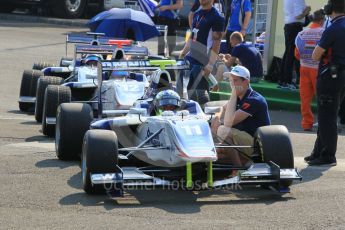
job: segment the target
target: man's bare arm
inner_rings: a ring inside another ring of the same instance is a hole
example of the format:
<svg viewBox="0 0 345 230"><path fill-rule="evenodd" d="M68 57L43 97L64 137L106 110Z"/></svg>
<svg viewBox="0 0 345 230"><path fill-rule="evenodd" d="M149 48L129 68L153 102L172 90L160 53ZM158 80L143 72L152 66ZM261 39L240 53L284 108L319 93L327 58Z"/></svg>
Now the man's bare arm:
<svg viewBox="0 0 345 230"><path fill-rule="evenodd" d="M241 31L242 35L246 35L246 31L248 27L248 25L250 21L251 16L251 12L249 11L244 13L246 14L245 15L243 24L240 33Z"/></svg>
<svg viewBox="0 0 345 230"><path fill-rule="evenodd" d="M182 8L183 6L183 0L177 0L175 4L170 5L160 6L158 9L160 10L158 11L174 10L178 10Z"/></svg>
<svg viewBox="0 0 345 230"><path fill-rule="evenodd" d="M312 55L312 59L315 61L320 61L322 57L325 52L325 51L326 50L321 47L317 45L314 50Z"/></svg>

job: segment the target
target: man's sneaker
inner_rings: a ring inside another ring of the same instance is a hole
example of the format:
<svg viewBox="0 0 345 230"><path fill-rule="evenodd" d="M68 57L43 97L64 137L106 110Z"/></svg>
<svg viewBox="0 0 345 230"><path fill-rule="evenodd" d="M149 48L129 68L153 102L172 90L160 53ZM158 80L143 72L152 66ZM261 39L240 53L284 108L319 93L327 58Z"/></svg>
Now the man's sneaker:
<svg viewBox="0 0 345 230"><path fill-rule="evenodd" d="M318 158L308 161L308 165L311 166L336 166L337 164L337 163L336 159L330 160L326 160L322 158Z"/></svg>
<svg viewBox="0 0 345 230"><path fill-rule="evenodd" d="M338 132L342 132L345 131L345 124L344 124L340 122L338 124Z"/></svg>
<svg viewBox="0 0 345 230"><path fill-rule="evenodd" d="M289 89L289 87L287 83L279 83L277 87L277 88L282 89Z"/></svg>
<svg viewBox="0 0 345 230"><path fill-rule="evenodd" d="M293 90L297 90L298 88L293 84L287 84L288 89Z"/></svg>
<svg viewBox="0 0 345 230"><path fill-rule="evenodd" d="M304 161L307 162L308 162L312 160L316 159L316 157L312 154L306 157L304 157Z"/></svg>
<svg viewBox="0 0 345 230"><path fill-rule="evenodd" d="M317 122L313 124L313 128L316 128L317 130L318 126L318 122Z"/></svg>
<svg viewBox="0 0 345 230"><path fill-rule="evenodd" d="M314 130L311 128L304 128L303 130L307 132L312 132Z"/></svg>

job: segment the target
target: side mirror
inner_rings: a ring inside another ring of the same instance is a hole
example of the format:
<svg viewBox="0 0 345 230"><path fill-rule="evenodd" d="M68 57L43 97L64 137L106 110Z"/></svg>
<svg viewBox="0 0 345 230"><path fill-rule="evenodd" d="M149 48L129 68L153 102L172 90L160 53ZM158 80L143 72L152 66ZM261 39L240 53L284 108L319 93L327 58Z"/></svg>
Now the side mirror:
<svg viewBox="0 0 345 230"><path fill-rule="evenodd" d="M221 107L205 107L205 114L207 114L211 115L217 113L221 111Z"/></svg>
<svg viewBox="0 0 345 230"><path fill-rule="evenodd" d="M144 108L130 108L129 113L130 114L135 114L145 116L147 114L147 110Z"/></svg>

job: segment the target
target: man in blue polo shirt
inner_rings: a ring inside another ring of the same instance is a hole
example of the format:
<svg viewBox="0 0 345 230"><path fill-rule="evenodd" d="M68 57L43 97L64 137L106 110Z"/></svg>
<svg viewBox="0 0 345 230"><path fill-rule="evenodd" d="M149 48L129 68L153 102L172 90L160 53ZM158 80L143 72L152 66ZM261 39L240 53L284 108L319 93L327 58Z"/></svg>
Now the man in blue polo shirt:
<svg viewBox="0 0 345 230"><path fill-rule="evenodd" d="M192 6L188 15L188 17L189 27L192 28L193 19L194 15L195 12L200 9L200 1L198 0L194 0L194 2ZM225 5L224 0L214 0L213 5L221 14L223 16L225 16Z"/></svg>
<svg viewBox="0 0 345 230"><path fill-rule="evenodd" d="M345 37L345 0L329 0L327 5L324 6L325 15L329 15L333 22L324 32L319 43L315 48L312 55L313 60L320 61L319 68L319 74L317 80L317 86L318 120L318 125L317 138L311 155L304 158L308 163L310 165L318 165L335 166L337 163L336 159L337 141L338 136L337 129L337 115L342 94L345 89L345 47L344 43Z"/></svg>
<svg viewBox="0 0 345 230"><path fill-rule="evenodd" d="M217 132L217 136L223 141L228 144L252 146L254 141L253 137L257 129L262 126L270 125L270 120L267 103L264 97L255 91L250 86L250 74L247 68L238 65L232 68L231 72L224 73L224 76L229 78L232 90L231 96L228 102L224 106L220 116L216 116L212 122L211 127L213 133ZM218 158L223 162L227 161L232 164L240 166L244 164L241 160L239 153L236 149L224 148L217 149ZM246 155L251 156L253 150L249 148L242 150Z"/></svg>
<svg viewBox="0 0 345 230"><path fill-rule="evenodd" d="M189 62L191 71L189 81L187 88L189 98L198 102L202 105L209 101L209 84L208 82L210 74L217 59L220 47L221 40L224 29L224 18L213 5L213 0L200 0L201 8L195 12L192 25L192 34L181 52L180 57L184 57L187 54L186 58Z"/></svg>
<svg viewBox="0 0 345 230"><path fill-rule="evenodd" d="M231 53L232 48L230 45L230 37L232 33L236 31L240 32L244 36L246 35L249 22L250 22L251 14L252 9L250 0L232 0L232 2L230 8L230 15L228 23L228 25L226 33L226 38L228 49L228 53Z"/></svg>
<svg viewBox="0 0 345 230"><path fill-rule="evenodd" d="M183 0L161 0L157 8L159 12L158 17L158 23L162 25L166 25L168 26L167 33L168 37L167 39L169 52L169 56L171 56L171 54L174 50L176 46L176 33L178 26L178 10L182 8L183 6ZM158 39L158 55L164 55L164 38L165 37L161 36Z"/></svg>
<svg viewBox="0 0 345 230"><path fill-rule="evenodd" d="M260 53L252 44L248 44L244 43L244 40L242 34L238 32L233 32L230 38L230 43L233 48L231 54L232 55L224 55L220 54L219 57L223 61L227 68L231 68L235 63L237 63L245 67L249 70L251 77L250 79L252 83L257 82L263 77L262 57ZM222 77L222 73L217 73L217 77L219 75ZM221 67L219 70L221 71Z"/></svg>

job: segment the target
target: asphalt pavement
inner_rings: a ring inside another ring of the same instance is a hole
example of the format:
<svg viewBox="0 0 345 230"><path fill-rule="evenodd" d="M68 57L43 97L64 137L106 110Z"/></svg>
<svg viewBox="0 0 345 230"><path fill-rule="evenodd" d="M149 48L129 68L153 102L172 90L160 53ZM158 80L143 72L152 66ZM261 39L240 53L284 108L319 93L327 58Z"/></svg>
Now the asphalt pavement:
<svg viewBox="0 0 345 230"><path fill-rule="evenodd" d="M61 57L65 56L65 35L70 32L81 32L87 30L79 25L71 25L7 18L0 14L0 78L2 82L0 88L0 182L1 186L0 201L0 229L157 229L335 229L343 229L345 218L344 206L345 186L344 178L345 166L345 141L344 132L339 135L337 158L339 164L335 167L307 167L302 158L311 152L316 137L315 132L303 132L300 127L300 114L280 111L270 111L273 123L286 125L290 131L295 157L295 165L301 172L304 181L292 184L290 193L282 195L275 192L254 187L245 187L241 190L224 190L195 192L189 191L158 190L152 191L131 191L125 194L125 198L113 199L106 196L89 196L82 191L80 167L78 162L63 162L56 159L54 148L54 140L43 136L40 131L41 126L35 122L33 115L20 112L17 103L22 72L26 69L31 69L33 62L40 61L58 63ZM153 50L156 45L155 40L145 43Z"/></svg>

